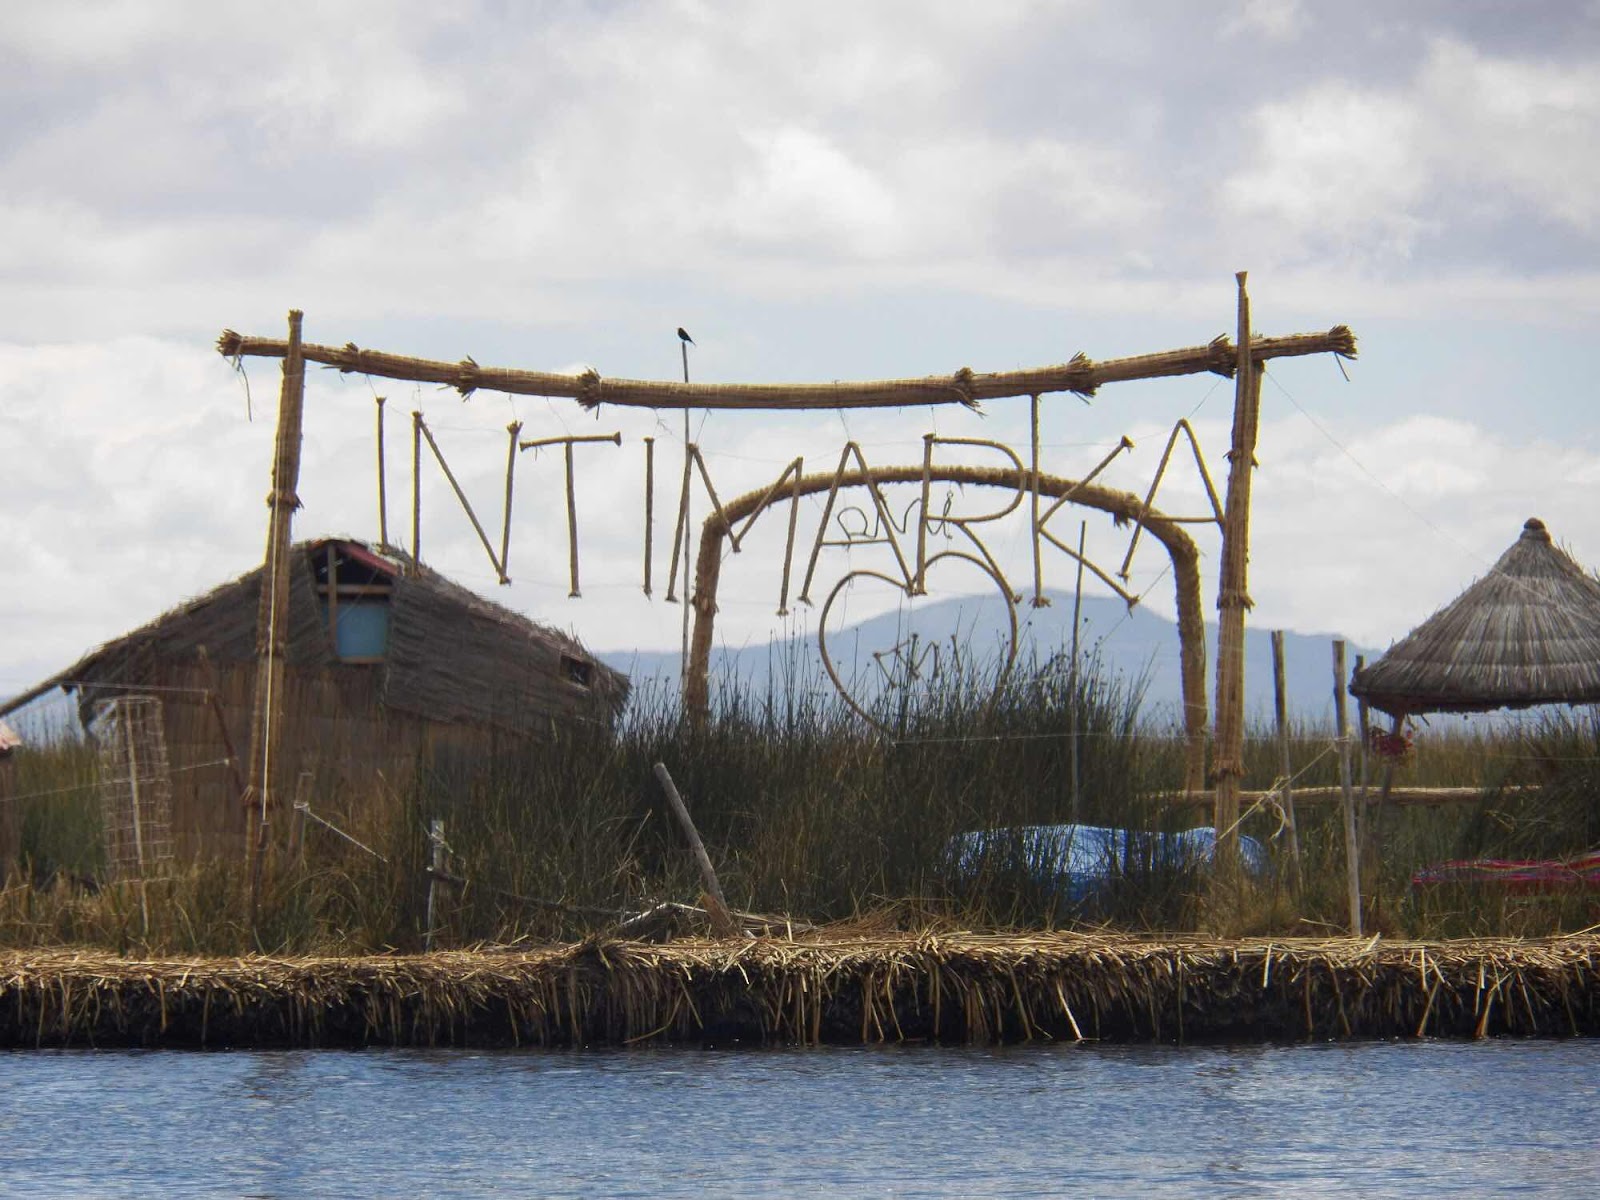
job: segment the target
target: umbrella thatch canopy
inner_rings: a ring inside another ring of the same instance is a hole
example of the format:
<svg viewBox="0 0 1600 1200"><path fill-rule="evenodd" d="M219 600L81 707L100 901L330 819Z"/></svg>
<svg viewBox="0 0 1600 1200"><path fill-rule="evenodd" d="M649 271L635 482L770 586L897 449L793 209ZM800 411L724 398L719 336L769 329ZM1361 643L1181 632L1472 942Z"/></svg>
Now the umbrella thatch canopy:
<svg viewBox="0 0 1600 1200"><path fill-rule="evenodd" d="M1376 662L1356 673L1349 692L1390 715L1433 712L1478 712L1556 703L1579 704L1600 703L1600 585L1556 546L1540 519L1529 519L1521 535L1485 576L1397 643Z"/></svg>

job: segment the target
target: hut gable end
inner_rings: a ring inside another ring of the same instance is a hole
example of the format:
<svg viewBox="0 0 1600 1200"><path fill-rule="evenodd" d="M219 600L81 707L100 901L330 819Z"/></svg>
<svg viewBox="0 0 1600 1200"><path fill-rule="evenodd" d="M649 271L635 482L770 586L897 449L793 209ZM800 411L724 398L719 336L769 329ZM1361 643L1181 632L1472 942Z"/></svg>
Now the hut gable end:
<svg viewBox="0 0 1600 1200"><path fill-rule="evenodd" d="M627 695L627 678L595 662L577 641L492 603L426 569L397 581L391 621L385 704L436 721L546 731L551 720L576 715L609 721Z"/></svg>

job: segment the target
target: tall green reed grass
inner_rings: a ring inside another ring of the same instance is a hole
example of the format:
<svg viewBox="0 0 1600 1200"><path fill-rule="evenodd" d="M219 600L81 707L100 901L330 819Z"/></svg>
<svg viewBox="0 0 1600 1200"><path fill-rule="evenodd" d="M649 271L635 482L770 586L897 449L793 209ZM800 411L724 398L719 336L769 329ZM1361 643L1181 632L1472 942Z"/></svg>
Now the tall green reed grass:
<svg viewBox="0 0 1600 1200"><path fill-rule="evenodd" d="M991 698L992 668L951 671L910 697L890 691L873 702L882 730L868 725L820 681L790 674L765 691L724 684L704 727L683 722L671 695L643 688L616 729L569 728L541 741L505 741L486 754L437 753L403 783L374 779L372 797L313 792L310 807L369 849L308 824L302 854L270 856L254 923L240 861L182 864L157 881L86 887L102 873L91 747L68 738L14 760L21 852L0 892L0 945L88 943L122 949L185 953L356 952L417 948L423 941L430 819L443 819L453 883L436 889L436 945L580 937L662 900L694 901L702 885L651 773L663 761L685 797L734 907L819 922L893 910L897 920L984 928L1105 925L1132 930L1299 934L1342 930L1345 910L1343 825L1337 804L1300 807L1304 888L1293 888L1278 820L1269 810L1250 815L1241 829L1268 846L1274 867L1218 912L1205 870L1131 858L1089 898L1001 856L974 873L954 870L948 848L958 833L1075 821L1136 829L1173 829L1210 820L1202 810L1159 807L1159 797L1182 786L1183 746L1177 729L1142 719L1143 681L1111 672L1091 655L1076 666L1061 656L1022 663ZM1480 803L1386 813L1365 871L1369 929L1420 936L1547 932L1597 923L1589 897L1509 897L1480 889L1411 889L1417 867L1449 857L1560 857L1600 843L1600 738L1588 716L1551 717L1523 733L1426 731L1400 783L1483 783ZM1299 786L1330 785L1339 777L1328 731L1301 725L1291 730ZM1276 736L1258 727L1247 740L1247 787L1268 788L1279 771ZM1539 793L1512 793L1506 785L1539 782Z"/></svg>

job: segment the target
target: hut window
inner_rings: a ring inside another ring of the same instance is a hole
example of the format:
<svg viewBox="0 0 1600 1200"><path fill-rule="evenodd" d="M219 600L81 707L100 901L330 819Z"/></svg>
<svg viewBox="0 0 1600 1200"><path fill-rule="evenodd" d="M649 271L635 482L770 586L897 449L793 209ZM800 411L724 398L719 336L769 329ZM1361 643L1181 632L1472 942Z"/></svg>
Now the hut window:
<svg viewBox="0 0 1600 1200"><path fill-rule="evenodd" d="M383 661L386 655L393 580L389 574L353 553L346 554L336 543L328 543L314 563L322 615L332 649L340 661L347 663L375 663Z"/></svg>
<svg viewBox="0 0 1600 1200"><path fill-rule="evenodd" d="M593 662L563 653L560 660L560 674L569 682L585 688L592 687Z"/></svg>
<svg viewBox="0 0 1600 1200"><path fill-rule="evenodd" d="M388 601L344 600L338 606L332 632L336 654L343 661L380 661L386 653L389 615Z"/></svg>

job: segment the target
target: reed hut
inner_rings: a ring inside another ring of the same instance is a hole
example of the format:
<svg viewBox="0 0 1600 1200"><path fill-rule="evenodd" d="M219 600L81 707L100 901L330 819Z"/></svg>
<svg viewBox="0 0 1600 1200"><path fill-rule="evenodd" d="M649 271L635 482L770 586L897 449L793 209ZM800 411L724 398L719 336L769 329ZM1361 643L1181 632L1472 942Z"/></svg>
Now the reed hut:
<svg viewBox="0 0 1600 1200"><path fill-rule="evenodd" d="M1547 705L1600 703L1600 584L1554 544L1543 522L1534 517L1526 522L1520 536L1486 575L1353 677L1350 694L1397 718L1419 713L1469 713Z"/></svg>
<svg viewBox="0 0 1600 1200"><path fill-rule="evenodd" d="M310 771L319 795L371 793L379 772L395 793L418 767L446 754L485 754L516 743L550 738L564 727L611 725L629 694L627 678L594 659L576 639L476 595L410 558L346 538L301 542L291 549L282 738L273 751L272 789L288 797ZM61 672L0 707L0 717L58 687L77 696L79 719L91 735L104 702L135 691L161 699L173 788L173 831L179 857L239 852L244 843L240 756L249 744L256 672L256 627L263 568L257 568L96 649Z"/></svg>

